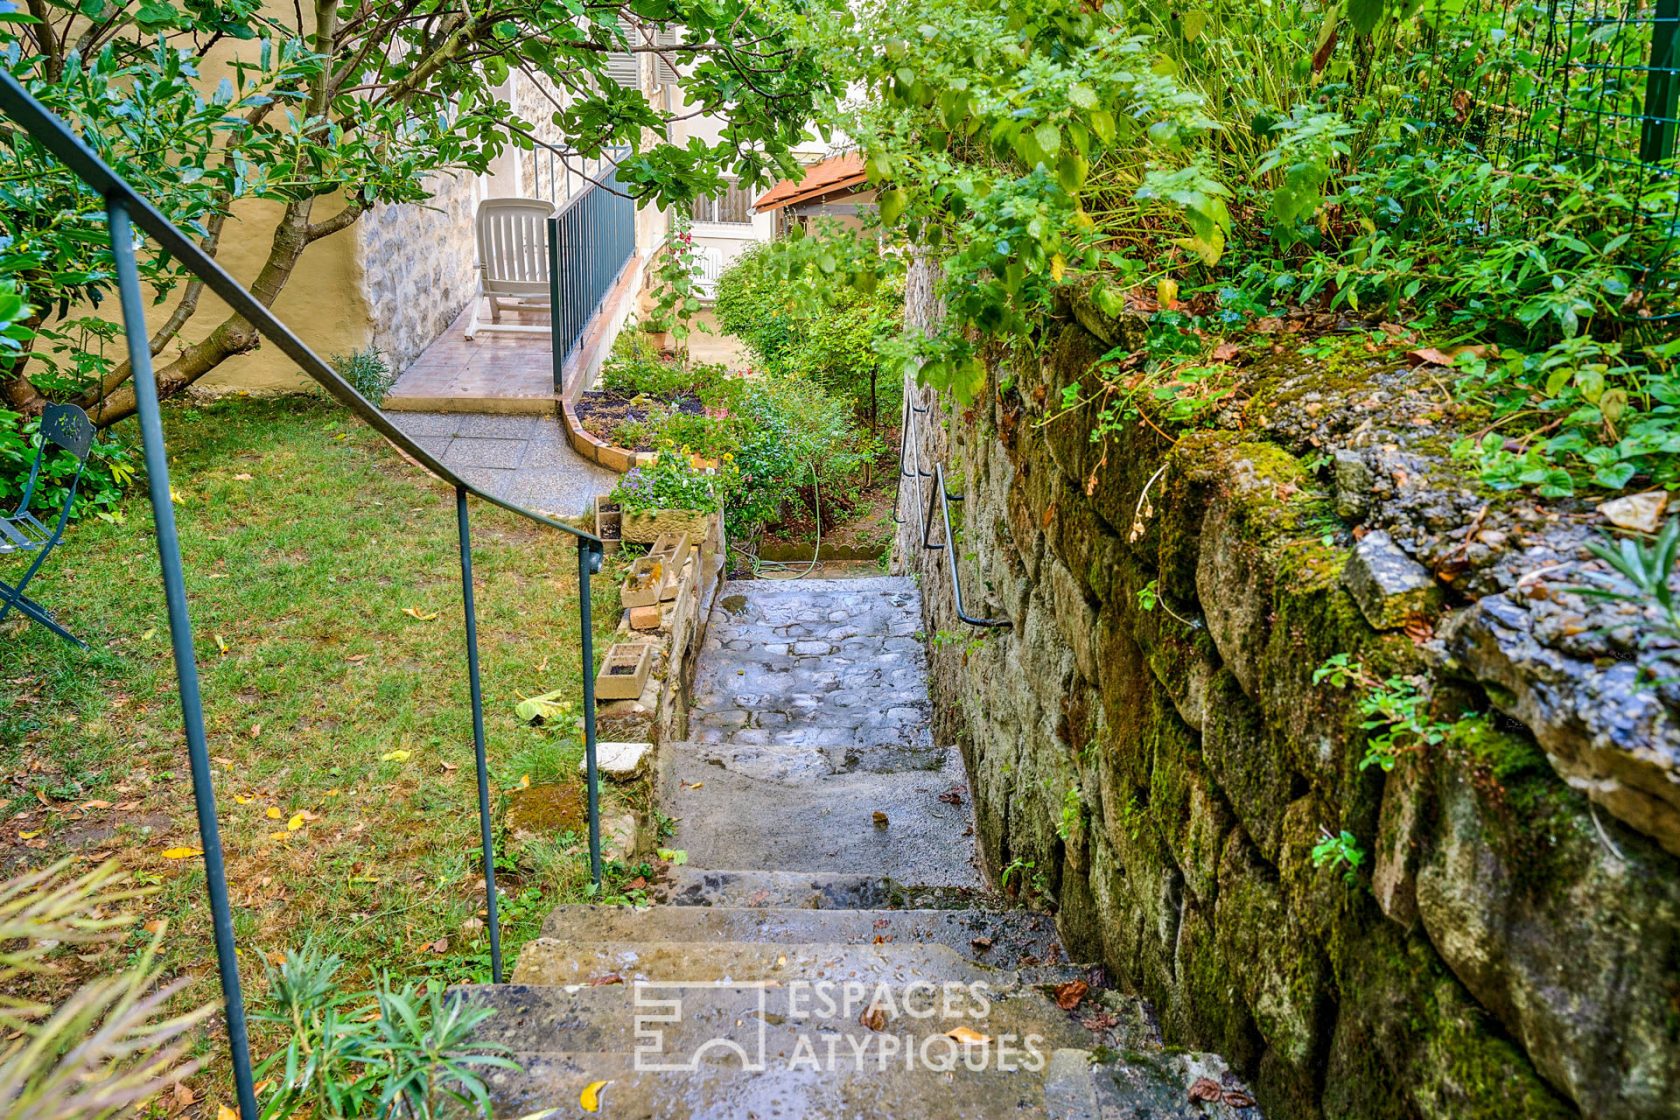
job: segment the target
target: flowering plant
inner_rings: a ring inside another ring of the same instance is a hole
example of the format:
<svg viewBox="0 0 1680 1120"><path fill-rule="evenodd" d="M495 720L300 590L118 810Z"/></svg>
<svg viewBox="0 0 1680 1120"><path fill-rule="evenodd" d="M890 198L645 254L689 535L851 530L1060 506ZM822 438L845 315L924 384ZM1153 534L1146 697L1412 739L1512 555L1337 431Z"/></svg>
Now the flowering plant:
<svg viewBox="0 0 1680 1120"><path fill-rule="evenodd" d="M686 510L710 513L721 509L735 473L732 455L726 454L712 467L696 466L691 449L666 445L661 448L657 460L651 465L634 468L622 477L611 496L627 514L665 509Z"/></svg>
<svg viewBox="0 0 1680 1120"><path fill-rule="evenodd" d="M655 302L648 320L648 328L655 331L669 331L681 352L686 353L687 340L692 331L691 322L702 308L698 284L701 274L700 251L694 243L690 221L685 217L679 216L673 219L670 231L655 263L652 292Z"/></svg>

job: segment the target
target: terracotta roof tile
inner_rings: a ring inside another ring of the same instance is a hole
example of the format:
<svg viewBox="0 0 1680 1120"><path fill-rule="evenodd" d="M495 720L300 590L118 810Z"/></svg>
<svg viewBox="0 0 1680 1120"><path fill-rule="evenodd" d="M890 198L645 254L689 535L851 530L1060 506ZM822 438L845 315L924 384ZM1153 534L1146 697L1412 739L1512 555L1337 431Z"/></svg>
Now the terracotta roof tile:
<svg viewBox="0 0 1680 1120"><path fill-rule="evenodd" d="M785 179L775 185L754 203L755 210L762 213L863 184L868 181L861 153L852 152L822 161L805 168L803 176L799 180Z"/></svg>

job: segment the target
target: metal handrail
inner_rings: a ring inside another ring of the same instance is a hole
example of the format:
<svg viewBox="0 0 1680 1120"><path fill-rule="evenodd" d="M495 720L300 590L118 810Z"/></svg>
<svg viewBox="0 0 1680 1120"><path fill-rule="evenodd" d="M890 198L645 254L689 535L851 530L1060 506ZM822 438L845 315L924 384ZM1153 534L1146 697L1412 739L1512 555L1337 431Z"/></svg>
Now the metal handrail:
<svg viewBox="0 0 1680 1120"><path fill-rule="evenodd" d="M918 534L923 549L931 551L943 550L947 557L956 615L961 622L980 628L1004 628L1013 626L1011 619L973 616L967 613L956 554L949 503L964 500L963 495L951 493L946 485L943 464L935 463L932 471L923 470L915 418L928 412L928 407L917 407L913 402L912 387L906 383L904 417L901 429L899 472L895 494L894 521L902 525L905 521L898 513L905 478L914 479ZM930 539L936 502L942 515L945 538L937 543ZM924 478L934 479L934 488L928 499L925 515L922 506L922 482Z"/></svg>
<svg viewBox="0 0 1680 1120"><path fill-rule="evenodd" d="M501 983L502 971L486 748L472 580L468 494L577 539L583 707L591 876L598 886L602 878L590 576L600 569L604 546L597 536L489 494L465 480L391 422L195 243L111 168L61 120L44 108L11 74L0 69L0 110L104 199L141 432L186 739L238 1102L242 1120L258 1120L250 1053L191 626L169 481L167 453L137 264L134 226L138 226L351 412L429 472L455 488L483 863L494 982Z"/></svg>

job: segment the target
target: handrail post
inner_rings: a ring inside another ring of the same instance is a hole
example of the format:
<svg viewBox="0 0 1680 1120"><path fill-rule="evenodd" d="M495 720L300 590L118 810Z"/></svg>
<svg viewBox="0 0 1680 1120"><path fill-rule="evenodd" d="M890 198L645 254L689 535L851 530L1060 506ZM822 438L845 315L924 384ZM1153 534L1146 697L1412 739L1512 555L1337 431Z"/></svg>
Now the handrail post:
<svg viewBox="0 0 1680 1120"><path fill-rule="evenodd" d="M581 665L588 820L588 840L592 883L598 890L602 882L602 866L599 805L599 780L596 732L595 672L592 625L591 577L601 566L603 552L598 543L579 538L578 543L579 590L579 610L581 630Z"/></svg>
<svg viewBox="0 0 1680 1120"><path fill-rule="evenodd" d="M152 506L196 810L238 1103L242 1120L257 1120L259 1113L254 1092L249 1045L213 785L177 529L174 516L160 408L134 250L133 232L126 203L112 194L106 198L108 222L147 475L149 498Z"/></svg>
<svg viewBox="0 0 1680 1120"><path fill-rule="evenodd" d="M490 943L493 983L502 983L502 965L487 756L474 595L467 490L457 485L456 500L466 644L480 824L481 845L487 903L486 914Z"/></svg>
<svg viewBox="0 0 1680 1120"><path fill-rule="evenodd" d="M564 367L567 347L563 339L561 297L559 238L559 217L551 216L545 220L548 268L551 347L551 369L554 388L556 393L563 396L565 391Z"/></svg>

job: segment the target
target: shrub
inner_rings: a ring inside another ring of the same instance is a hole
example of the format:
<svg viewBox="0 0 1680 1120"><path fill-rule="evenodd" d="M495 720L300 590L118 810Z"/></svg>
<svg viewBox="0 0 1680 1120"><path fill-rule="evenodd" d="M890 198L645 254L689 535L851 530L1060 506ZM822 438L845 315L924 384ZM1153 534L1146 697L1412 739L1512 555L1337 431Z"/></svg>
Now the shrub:
<svg viewBox="0 0 1680 1120"><path fill-rule="evenodd" d="M398 376L378 347L369 347L346 354L333 355L330 360L336 372L367 400L377 405L382 404Z"/></svg>
<svg viewBox="0 0 1680 1120"><path fill-rule="evenodd" d="M126 966L83 985L56 1007L0 995L0 1027L13 1039L0 1054L0 1119L43 1120L47 1117L103 1117L123 1114L197 1068L186 1060L187 1032L214 1010L207 1006L185 1015L170 1015L168 1003L186 981L159 987L155 956L165 934L161 928ZM107 942L135 922L123 907L146 891L126 888L113 863L73 879L66 877L67 860L0 883L0 980L10 992L21 974L47 971L46 955L53 947Z"/></svg>
<svg viewBox="0 0 1680 1120"><path fill-rule="evenodd" d="M813 245L785 241L756 246L738 258L720 278L715 308L721 328L743 341L759 364L771 375L805 377L846 400L872 424L897 409L902 390L897 376L884 376L877 345L899 334L903 315L902 280L892 279L867 292L846 284L825 284L803 289L790 282L789 257L810 255ZM819 238L859 240L855 232L826 226Z"/></svg>
<svg viewBox="0 0 1680 1120"><path fill-rule="evenodd" d="M127 440L108 429L97 432L79 487L72 518L93 512L110 519L121 519L117 507L138 466L136 451ZM16 508L37 453L38 417L24 418L17 413L0 409L0 512L9 514ZM50 451L43 461L30 508L44 521L58 516L77 466L73 455L61 450Z"/></svg>
<svg viewBox="0 0 1680 1120"><path fill-rule="evenodd" d="M735 462L739 477L729 502L731 536L746 537L758 526L781 518L785 506L813 480L813 470L821 490L832 501L853 495L864 464L876 454L880 441L856 429L848 402L825 393L820 386L796 377L742 382L736 405L743 435Z"/></svg>
<svg viewBox="0 0 1680 1120"><path fill-rule="evenodd" d="M725 375L723 367L704 363L690 364L677 358L662 356L647 334L636 329L624 329L615 341L612 350L601 371L601 385L605 390L631 397L643 395L667 400L700 392L704 386Z"/></svg>
<svg viewBox="0 0 1680 1120"><path fill-rule="evenodd" d="M459 1106L469 1106L472 1115L490 1115L490 1103L482 1072L491 1069L518 1069L502 1046L473 1041L474 1028L493 1013L489 1008L469 1008L458 1000L445 1001L439 988L411 985L396 990L386 979L370 992L345 992L334 979L342 960L310 948L286 954L279 968L268 967L270 998L252 1017L287 1027L291 1036L288 1046L259 1065L257 1075L274 1083L261 1111L265 1120L302 1116L330 1117L354 1120L402 1116L418 1120L461 1113Z"/></svg>

